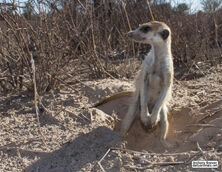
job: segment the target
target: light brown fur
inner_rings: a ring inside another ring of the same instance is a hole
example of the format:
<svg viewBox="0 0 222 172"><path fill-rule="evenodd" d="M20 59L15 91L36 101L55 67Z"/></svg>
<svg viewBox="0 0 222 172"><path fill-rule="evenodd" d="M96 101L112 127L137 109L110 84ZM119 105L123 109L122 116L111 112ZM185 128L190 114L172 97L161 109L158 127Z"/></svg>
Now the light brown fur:
<svg viewBox="0 0 222 172"><path fill-rule="evenodd" d="M131 105L129 107L128 112L123 120L121 128L121 133L126 134L135 118L136 112L140 112L140 118L144 126L148 128L151 128L156 125L160 121L160 127L161 133L160 135L161 141L165 146L165 141L168 130L168 126L167 111L168 111L167 104L171 97L171 93L173 82L173 63L171 51L171 32L169 27L165 23L156 21L153 21L148 23L140 25L140 27L128 33L129 37L130 37L136 41L139 42L151 44L152 47L150 52L147 55L144 61L140 71L137 76L135 80L135 91L133 96Z"/></svg>

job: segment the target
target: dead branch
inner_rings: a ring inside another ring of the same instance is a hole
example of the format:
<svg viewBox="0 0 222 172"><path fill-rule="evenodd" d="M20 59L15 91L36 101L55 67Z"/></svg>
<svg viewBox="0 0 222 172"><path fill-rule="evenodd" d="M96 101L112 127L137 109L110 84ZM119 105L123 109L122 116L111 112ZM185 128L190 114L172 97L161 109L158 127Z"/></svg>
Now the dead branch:
<svg viewBox="0 0 222 172"><path fill-rule="evenodd" d="M209 113L199 120L198 119L198 123L202 122L207 119L210 118L214 117L214 116L218 115L218 113L222 111L221 109L217 110L215 112L211 113Z"/></svg>
<svg viewBox="0 0 222 172"><path fill-rule="evenodd" d="M102 165L101 164L101 163L104 159L109 153L111 150L112 149L108 149L107 151L99 161L97 162L102 171L105 172L105 171Z"/></svg>
<svg viewBox="0 0 222 172"><path fill-rule="evenodd" d="M142 152L132 150L128 149L118 148L112 147L109 149L114 150L118 150L124 152L143 155L147 155L154 156L152 155L161 156L174 156L181 155L189 153L187 152L172 153L156 153ZM191 152L194 153L198 153L196 152Z"/></svg>
<svg viewBox="0 0 222 172"><path fill-rule="evenodd" d="M148 162L150 165L142 167L132 166L127 166L129 165L125 166L125 167L133 169L141 170L150 169L148 168L153 168L155 166L161 166L176 165L185 164L185 162L184 161L180 161L176 162L172 161L173 162L158 162L152 163L154 162Z"/></svg>
<svg viewBox="0 0 222 172"><path fill-rule="evenodd" d="M152 19L153 22L155 20L151 9L149 0L147 0L148 10L149 8L150 15Z"/></svg>
<svg viewBox="0 0 222 172"><path fill-rule="evenodd" d="M84 121L86 121L90 123L92 122L82 114L80 114L84 117L82 118L81 116L77 115L73 112L69 110L65 109L63 110L71 114L80 119Z"/></svg>
<svg viewBox="0 0 222 172"><path fill-rule="evenodd" d="M212 124L189 124L191 125L186 125L186 127L207 127L205 128L209 127L220 128L222 128L222 127L219 127Z"/></svg>
<svg viewBox="0 0 222 172"><path fill-rule="evenodd" d="M32 55L30 56L31 60L31 66L33 74L33 78L34 92L34 100L35 106L36 116L38 128L40 134L42 138L42 140L45 146L47 146L45 140L45 138L41 131L41 128L39 118L39 111L37 98L38 96L36 84L35 69L35 65L34 60L32 56Z"/></svg>

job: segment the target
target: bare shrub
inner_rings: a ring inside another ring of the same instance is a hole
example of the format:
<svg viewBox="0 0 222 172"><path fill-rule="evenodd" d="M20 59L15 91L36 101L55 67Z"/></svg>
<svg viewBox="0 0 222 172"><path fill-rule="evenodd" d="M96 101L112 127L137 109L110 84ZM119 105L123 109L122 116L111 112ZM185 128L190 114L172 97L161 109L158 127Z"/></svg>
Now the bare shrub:
<svg viewBox="0 0 222 172"><path fill-rule="evenodd" d="M1 23L0 39L1 43L0 48L0 91L6 91L24 89L33 89L32 82L32 76L30 60L32 55L35 61L37 86L39 92L42 93L51 89L57 88L62 84L66 84L71 80L79 81L84 79L110 77L114 78L131 77L135 74L142 59L144 54L150 49L149 45L133 44L126 34L130 29L121 1L103 0L85 1L81 0L73 1L63 1L59 4L52 0L42 2L42 4L34 4L39 11L32 13L29 10L26 14L18 13L20 8L15 4L11 4L11 11L1 5L1 11L0 15ZM155 20L165 21L172 28L173 36L173 48L174 62L176 67L184 68L188 70L199 62L208 62L212 65L216 64L221 57L221 43L222 39L221 30L222 21L220 17L222 10L219 10L213 13L207 13L199 12L194 14L190 14L173 9L169 4L158 4L154 2L151 6ZM130 27L135 28L140 24L151 20L148 9L146 0L135 1L125 0L125 5L126 11L129 17Z"/></svg>

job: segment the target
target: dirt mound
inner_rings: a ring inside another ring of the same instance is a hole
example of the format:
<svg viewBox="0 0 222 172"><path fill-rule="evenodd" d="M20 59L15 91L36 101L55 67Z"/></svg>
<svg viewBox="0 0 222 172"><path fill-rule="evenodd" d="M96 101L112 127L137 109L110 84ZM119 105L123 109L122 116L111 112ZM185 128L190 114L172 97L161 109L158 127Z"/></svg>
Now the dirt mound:
<svg viewBox="0 0 222 172"><path fill-rule="evenodd" d="M200 121L201 117L204 118L204 116L199 115L198 117L194 115L195 111L191 108L187 107L182 107L175 110L171 109L169 113L169 132L167 138L168 142L176 146L169 151L176 152L180 152L194 150L196 147L196 142L200 141L200 145L205 145L208 135L202 133L204 132L196 131L203 125L198 125L198 120ZM159 126L146 132L142 127L138 117L133 124L128 134L125 139L126 144L126 148L139 151L145 150L151 152L162 152L166 150L162 146L159 141L159 133L160 135ZM116 122L115 129L117 131L119 131L121 121L126 113L127 113L128 105L130 99L131 98L127 96L120 99L114 100L98 107L101 110L107 114L111 115L116 114L119 120ZM205 127L211 127L212 132L215 136L215 134L219 129L220 120L216 118L215 121L217 121L217 125L205 125ZM213 104L210 107L207 107L208 111L212 111ZM216 115L221 117L222 113ZM215 104L220 104L220 102L216 102ZM195 140L196 137L201 137ZM194 137L193 133L196 133ZM205 142L202 142L203 139Z"/></svg>

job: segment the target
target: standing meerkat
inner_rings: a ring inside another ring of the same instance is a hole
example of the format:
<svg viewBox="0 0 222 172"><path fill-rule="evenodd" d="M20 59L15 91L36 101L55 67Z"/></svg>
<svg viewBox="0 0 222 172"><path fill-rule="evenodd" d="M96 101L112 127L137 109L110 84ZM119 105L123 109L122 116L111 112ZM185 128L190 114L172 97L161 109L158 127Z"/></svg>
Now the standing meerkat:
<svg viewBox="0 0 222 172"><path fill-rule="evenodd" d="M167 146L165 141L168 130L168 121L167 114L168 110L167 105L171 97L171 93L173 82L173 62L171 50L171 32L169 27L165 23L157 21L153 21L141 25L136 29L128 33L128 36L138 42L150 44L152 48L145 58L140 71L137 76L135 80L135 92L133 93L132 100L127 113L121 125L121 133L125 135L129 129L137 113L140 113L140 117L141 121L145 127L150 128L156 125L160 121L160 139L164 146Z"/></svg>

